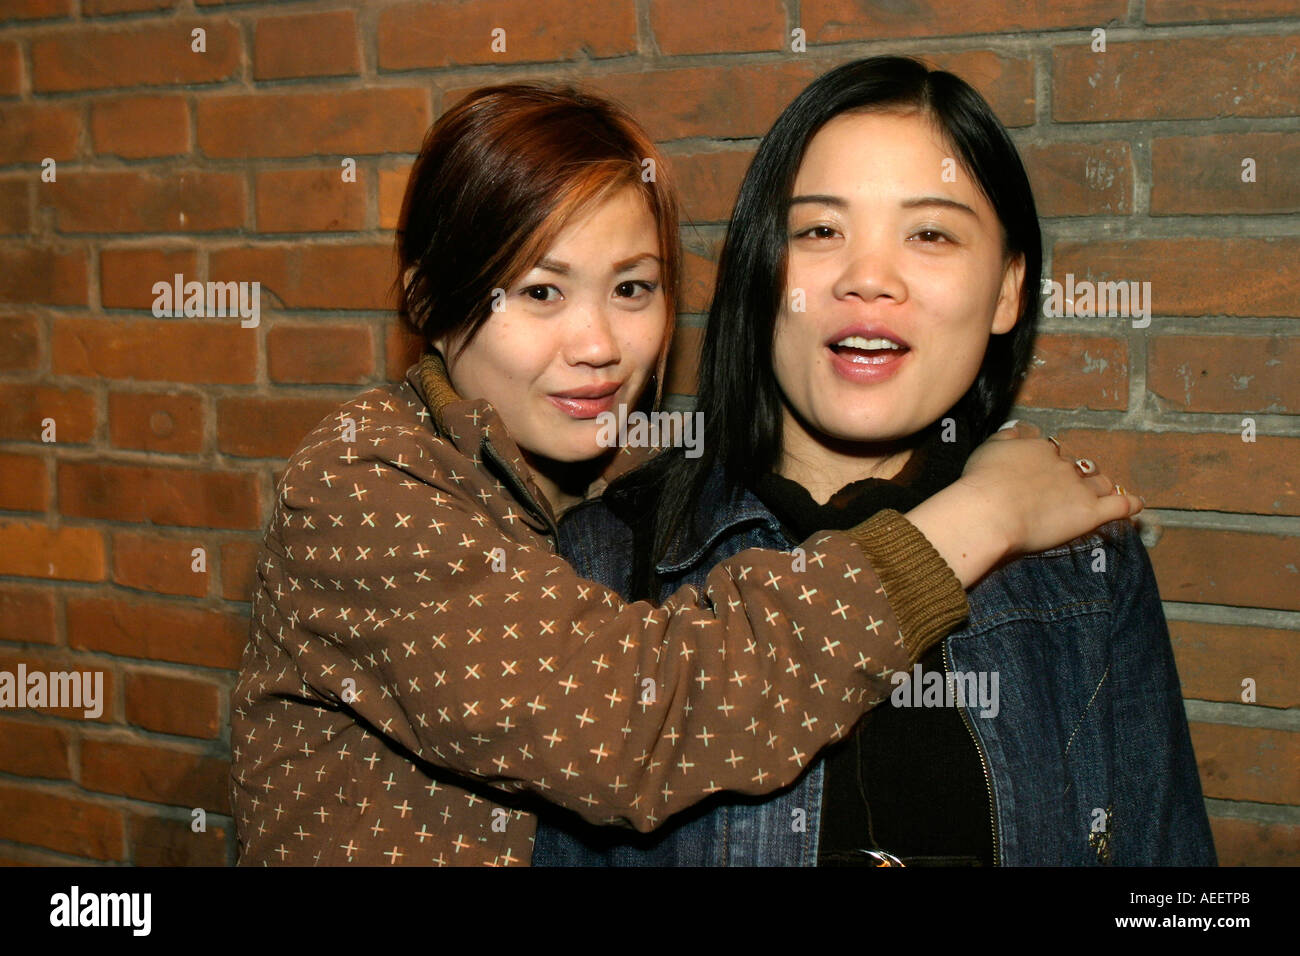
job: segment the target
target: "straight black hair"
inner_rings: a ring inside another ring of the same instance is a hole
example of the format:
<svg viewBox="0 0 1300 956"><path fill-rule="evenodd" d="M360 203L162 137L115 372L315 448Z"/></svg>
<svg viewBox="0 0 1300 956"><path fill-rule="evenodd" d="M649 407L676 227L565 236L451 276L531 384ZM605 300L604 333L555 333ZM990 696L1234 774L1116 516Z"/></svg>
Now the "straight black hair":
<svg viewBox="0 0 1300 956"><path fill-rule="evenodd" d="M985 99L961 78L906 57L882 56L846 63L815 80L783 112L762 141L744 179L721 253L701 356L697 408L704 413L704 448L699 458L687 459L679 448L667 451L611 487L641 528L633 576L634 598L650 596L653 564L664 557L684 526L693 537L695 508L712 469L722 465L729 495L738 494L745 480L771 471L778 463L782 445L782 400L773 365L772 342L784 289L788 242L788 210L794 182L808 144L825 123L845 112L919 111L934 120L960 163L982 190L1001 222L1005 257L1024 256L1025 270L1017 322L1010 332L992 336L975 382L949 412L974 446L986 439L1007 416L1029 363L1036 326L1042 265L1041 234L1029 180L1013 142Z"/></svg>

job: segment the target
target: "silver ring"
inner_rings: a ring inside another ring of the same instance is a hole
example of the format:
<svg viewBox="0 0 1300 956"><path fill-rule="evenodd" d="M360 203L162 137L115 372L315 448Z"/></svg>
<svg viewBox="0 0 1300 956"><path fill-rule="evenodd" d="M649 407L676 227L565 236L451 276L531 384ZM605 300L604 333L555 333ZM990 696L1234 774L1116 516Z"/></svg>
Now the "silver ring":
<svg viewBox="0 0 1300 956"><path fill-rule="evenodd" d="M1051 435L1047 435L1045 439L1051 442L1056 448L1059 455L1062 449L1059 440L1055 436Z"/></svg>
<svg viewBox="0 0 1300 956"><path fill-rule="evenodd" d="M1084 458L1075 459L1075 465L1083 476L1088 476L1096 473L1097 469L1095 463L1088 459Z"/></svg>

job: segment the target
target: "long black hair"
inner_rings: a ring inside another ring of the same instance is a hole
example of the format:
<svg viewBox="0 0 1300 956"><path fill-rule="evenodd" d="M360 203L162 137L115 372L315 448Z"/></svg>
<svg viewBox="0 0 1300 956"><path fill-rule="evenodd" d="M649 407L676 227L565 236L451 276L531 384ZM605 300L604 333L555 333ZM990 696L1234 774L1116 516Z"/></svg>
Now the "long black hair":
<svg viewBox="0 0 1300 956"><path fill-rule="evenodd" d="M634 580L648 588L648 568L663 557L685 523L693 523L696 504L713 468L723 466L728 493L737 494L745 481L775 469L782 449L782 399L773 364L772 347L775 324L785 290L789 199L807 146L818 131L833 118L848 111L918 110L934 120L966 171L982 190L1001 222L1005 257L1024 256L1025 270L1017 322L1008 334L992 335L976 380L950 412L974 447L988 437L1008 415L1029 362L1038 312L1042 262L1041 234L1029 180L1015 146L985 99L961 78L906 57L884 56L849 62L816 79L785 109L760 145L744 179L723 246L701 354L697 410L704 412L704 448L699 458L687 459L679 448L664 453L611 488L625 517L634 512L641 531Z"/></svg>

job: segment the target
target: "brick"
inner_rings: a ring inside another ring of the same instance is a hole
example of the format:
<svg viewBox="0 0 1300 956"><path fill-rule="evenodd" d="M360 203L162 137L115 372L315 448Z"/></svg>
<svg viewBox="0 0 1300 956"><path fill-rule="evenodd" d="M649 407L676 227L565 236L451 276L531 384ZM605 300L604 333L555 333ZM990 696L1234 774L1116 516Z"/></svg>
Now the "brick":
<svg viewBox="0 0 1300 956"><path fill-rule="evenodd" d="M287 232L320 232L363 229L365 223L366 189L364 173L359 172L355 182L343 182L340 165L331 168L299 170L275 170L259 173L256 178L256 213L257 231L264 233Z"/></svg>
<svg viewBox="0 0 1300 956"><path fill-rule="evenodd" d="M44 512L50 505L47 458L37 455L0 453L0 510Z"/></svg>
<svg viewBox="0 0 1300 956"><path fill-rule="evenodd" d="M145 12L165 10L175 8L177 0L82 0L82 15L98 16L134 12Z"/></svg>
<svg viewBox="0 0 1300 956"><path fill-rule="evenodd" d="M282 157L321 154L356 155L417 152L431 121L430 93L426 88L383 88L315 93L233 95L203 98L197 103L197 139L199 151L210 158Z"/></svg>
<svg viewBox="0 0 1300 956"><path fill-rule="evenodd" d="M379 170L378 189L378 205L379 225L380 229L395 229L399 222L401 207L412 168L409 164L399 168L387 168Z"/></svg>
<svg viewBox="0 0 1300 956"><path fill-rule="evenodd" d="M0 303L39 304L62 306L88 305L88 269L86 252L80 249L68 250L14 243L2 243L0 247Z"/></svg>
<svg viewBox="0 0 1300 956"><path fill-rule="evenodd" d="M245 223L245 181L240 174L191 171L164 175L131 171L78 172L64 176L38 192L39 205L47 205L55 209L58 230L71 233L194 232L221 231L241 228Z"/></svg>
<svg viewBox="0 0 1300 956"><path fill-rule="evenodd" d="M204 443L204 414L202 397L192 394L165 394L109 392L109 431L111 444L116 447L178 454L202 452Z"/></svg>
<svg viewBox="0 0 1300 956"><path fill-rule="evenodd" d="M0 520L0 574L62 580L101 581L105 579L106 563L102 536L97 529L63 526L56 529L36 522Z"/></svg>
<svg viewBox="0 0 1300 956"><path fill-rule="evenodd" d="M165 249L133 247L105 248L100 253L101 304L106 308L151 309L156 297L152 290L154 283L161 281L171 283L178 272L188 280L198 273L198 255L193 249Z"/></svg>
<svg viewBox="0 0 1300 956"><path fill-rule="evenodd" d="M1272 214L1300 212L1300 138L1293 133L1251 133L1243 134L1155 138L1151 143L1152 183L1150 204L1152 215L1249 213ZM1242 182L1243 158L1255 159L1255 182Z"/></svg>
<svg viewBox="0 0 1300 956"><path fill-rule="evenodd" d="M0 316L0 371L6 372L21 371L34 371L39 368L41 359L41 324L35 316L27 315L15 315L13 316Z"/></svg>
<svg viewBox="0 0 1300 956"><path fill-rule="evenodd" d="M52 366L54 373L92 378L129 379L140 381L170 381L194 384L250 384L256 381L258 343L255 330L242 328L237 316L204 320L154 319L55 319L52 340Z"/></svg>
<svg viewBox="0 0 1300 956"><path fill-rule="evenodd" d="M215 83L239 77L242 47L238 28L231 22L207 18L108 30L98 26L68 30L34 38L31 43L32 89L42 93L126 87ZM199 26L206 31L206 53L192 52L191 30Z"/></svg>
<svg viewBox="0 0 1300 956"><path fill-rule="evenodd" d="M953 3L949 0L913 0L906 4L861 3L856 0L801 0L801 24L806 29L809 42L826 43L863 40L990 33L1024 33L1071 27L1087 28L1127 18L1127 0L1082 0L1071 4L1026 3L1021 0L984 0L978 3Z"/></svg>
<svg viewBox="0 0 1300 956"><path fill-rule="evenodd" d="M81 126L80 111L72 107L49 103L38 104L15 103L0 105L0 163L8 164L21 163L39 164L48 157L58 161L69 160L76 155L78 138Z"/></svg>
<svg viewBox="0 0 1300 956"><path fill-rule="evenodd" d="M86 800L43 790L0 783L0 838L98 860L119 861L125 858L125 819L121 810Z"/></svg>
<svg viewBox="0 0 1300 956"><path fill-rule="evenodd" d="M263 294L273 293L286 309L337 309L388 310L395 307L394 287L399 269L392 243L362 243L342 245L322 245L295 243L214 249L209 255L209 271L213 281L260 281Z"/></svg>
<svg viewBox="0 0 1300 956"><path fill-rule="evenodd" d="M1016 404L1027 407L1076 409L1121 410L1127 408L1128 386L1128 345L1121 339L1102 336L1087 336L1043 333L1036 338L1029 373Z"/></svg>
<svg viewBox="0 0 1300 956"><path fill-rule="evenodd" d="M17 176L0 179L0 234L17 235L29 232L32 226L29 196L29 176Z"/></svg>
<svg viewBox="0 0 1300 956"><path fill-rule="evenodd" d="M732 0L652 0L650 7L650 22L659 51L664 55L790 50L791 36L787 33L785 11L781 0L759 0L747 2Z"/></svg>
<svg viewBox="0 0 1300 956"><path fill-rule="evenodd" d="M0 641L23 643L39 643L52 645L59 642L55 621L55 597L51 588L0 584Z"/></svg>
<svg viewBox="0 0 1300 956"><path fill-rule="evenodd" d="M731 65L724 67L695 67L649 72L605 74L584 77L584 82L624 103L657 142L700 136L719 138L762 137L784 108L815 78L838 64L834 61L802 61L759 65ZM1028 59L1013 59L982 50L933 57L934 64L964 77L987 98L1003 123L1012 127L1032 124L1034 115L1033 63ZM737 98L734 90L743 89L746 95ZM449 92L448 102L456 97Z"/></svg>
<svg viewBox="0 0 1300 956"><path fill-rule="evenodd" d="M188 106L182 96L165 95L161 96L139 96L98 100L91 103L91 129L93 146L95 153L132 159L182 155L190 151Z"/></svg>
<svg viewBox="0 0 1300 956"><path fill-rule="evenodd" d="M1268 823L1211 816L1210 823L1218 860L1220 866L1300 866L1300 827L1279 823Z"/></svg>
<svg viewBox="0 0 1300 956"><path fill-rule="evenodd" d="M5 14L7 18L16 19L47 19L70 16L73 12L73 0L9 0L5 5Z"/></svg>
<svg viewBox="0 0 1300 956"><path fill-rule="evenodd" d="M86 443L94 439L96 418L94 395L79 389L0 383L0 439L33 442L41 441L45 418L54 420L56 442L66 444Z"/></svg>
<svg viewBox="0 0 1300 956"><path fill-rule="evenodd" d="M1243 703L1243 678L1255 680L1255 704L1266 707L1286 708L1300 705L1300 642L1295 641L1294 632L1279 629L1214 624L1174 620L1168 622L1184 698Z"/></svg>
<svg viewBox="0 0 1300 956"><path fill-rule="evenodd" d="M236 529L258 528L262 525L257 476L251 472L172 468L108 463L62 461L59 465L57 479L60 505L63 516L166 525Z"/></svg>
<svg viewBox="0 0 1300 956"><path fill-rule="evenodd" d="M288 458L316 426L338 408L338 399L235 397L220 400L217 407L217 445L222 454L260 458Z"/></svg>
<svg viewBox="0 0 1300 956"><path fill-rule="evenodd" d="M38 670L47 675L47 696L49 692L48 675L57 672L77 672L81 674L82 698L80 707L30 707L12 711L18 715L42 715L74 720L81 724L105 724L114 722L117 712L118 684L115 669L102 661L60 651L7 650L0 651L0 669L16 676L20 665L25 665L27 676ZM86 714L90 702L86 696L94 692L95 674L102 675L102 695L97 702L102 712L97 716L89 718ZM84 676L91 673L92 687L86 687Z"/></svg>
<svg viewBox="0 0 1300 956"><path fill-rule="evenodd" d="M1250 801L1277 804L1295 804L1300 802L1300 735L1280 730L1209 723L1191 722L1189 726L1196 755L1204 794L1208 798Z"/></svg>
<svg viewBox="0 0 1300 956"><path fill-rule="evenodd" d="M30 777L71 780L71 768L69 760L69 742L66 732L57 725L26 720L0 719L0 772Z"/></svg>
<svg viewBox="0 0 1300 956"><path fill-rule="evenodd" d="M1228 335L1167 335L1154 337L1147 346L1147 389L1158 396L1161 409L1195 412L1237 412L1294 413L1300 410L1300 380L1291 372L1300 360L1300 345L1294 338L1280 335L1248 335L1236 333Z"/></svg>
<svg viewBox="0 0 1300 956"><path fill-rule="evenodd" d="M126 796L155 803L204 809L209 813L229 814L227 790L229 762L181 748L139 743L123 738L100 740L87 738L83 740L81 750L81 785L89 790Z"/></svg>
<svg viewBox="0 0 1300 956"><path fill-rule="evenodd" d="M463 64L540 62L583 58L604 58L636 53L636 17L634 0L573 0L564 7L563 22L575 28L557 28L555 8L529 0L480 0L474 3L451 2L399 4L381 10L376 31L379 69L385 71L436 68ZM504 52L492 51L494 28L506 30Z"/></svg>
<svg viewBox="0 0 1300 956"><path fill-rule="evenodd" d="M698 388L698 364L704 330L700 328L680 325L675 329L667 368L664 394L696 395Z"/></svg>
<svg viewBox="0 0 1300 956"><path fill-rule="evenodd" d="M741 183L754 155L752 150L674 155L670 157L671 171L681 195L682 217L685 222L706 223L727 223L730 219Z"/></svg>
<svg viewBox="0 0 1300 956"><path fill-rule="evenodd" d="M19 95L22 90L22 57L19 45L11 41L0 42L0 95Z"/></svg>
<svg viewBox="0 0 1300 956"><path fill-rule="evenodd" d="M112 534L112 579L115 584L139 590L167 594L203 597L208 593L210 576L216 556L210 552L206 539L163 537L155 533L141 533L123 531ZM198 546L210 553L204 559L205 570L197 572L193 570L195 558L192 552Z"/></svg>
<svg viewBox="0 0 1300 956"><path fill-rule="evenodd" d="M1163 600L1300 611L1300 591L1296 582L1300 560L1300 539L1292 536L1186 528L1166 528L1157 544L1150 553Z"/></svg>
<svg viewBox="0 0 1300 956"><path fill-rule="evenodd" d="M1174 39L1108 44L1105 54L1092 52L1089 44L1054 47L1052 52L1053 116L1059 122L1154 119L1163 120L1237 117L1294 116L1300 109L1300 68L1295 64L1300 50L1300 36L1255 36Z"/></svg>
<svg viewBox="0 0 1300 956"><path fill-rule="evenodd" d="M220 547L221 581L221 597L226 600L246 602L251 603L256 582L256 571L255 566L260 545L256 539L235 539L223 541Z"/></svg>
<svg viewBox="0 0 1300 956"><path fill-rule="evenodd" d="M360 64L354 11L340 10L331 12L259 18L255 23L253 68L254 78L258 80L323 76L357 75Z"/></svg>
<svg viewBox="0 0 1300 956"><path fill-rule="evenodd" d="M1153 331L1159 324L1158 316L1179 315L1292 316L1296 312L1294 264L1300 257L1300 238L1269 239L1227 238L1192 238L1074 242L1057 242L1053 257L1053 274L1059 281L1068 273L1074 274L1076 281L1150 281Z"/></svg>
<svg viewBox="0 0 1300 956"><path fill-rule="evenodd" d="M221 700L225 692L211 681L177 676L173 674L131 670L127 675L125 696L126 718L129 723L150 731L201 738L214 738L218 736L221 723Z"/></svg>
<svg viewBox="0 0 1300 956"><path fill-rule="evenodd" d="M1293 0L1145 0L1145 21L1150 24L1183 22L1191 23L1296 17L1296 9Z"/></svg>
<svg viewBox="0 0 1300 956"><path fill-rule="evenodd" d="M135 866L170 867L191 866L222 867L231 864L227 847L229 833L227 828L209 817L204 832L192 832L190 820L174 820L158 816L134 815L130 822L130 841L133 855L132 861Z"/></svg>
<svg viewBox="0 0 1300 956"><path fill-rule="evenodd" d="M1020 151L1029 175L1039 216L1048 217L1131 214L1134 176L1131 150L1126 142L1108 141L1101 143L1061 143L1025 146Z"/></svg>
<svg viewBox="0 0 1300 956"><path fill-rule="evenodd" d="M706 257L690 249L684 249L682 259L681 310L686 313L707 313L712 296L716 272L716 250L710 250L710 256Z"/></svg>
<svg viewBox="0 0 1300 956"><path fill-rule="evenodd" d="M67 598L66 616L68 644L77 649L102 652L121 656L228 669L238 669L243 646L248 639L249 623L247 614L192 607L180 602L147 601L124 601L95 595Z"/></svg>
<svg viewBox="0 0 1300 956"><path fill-rule="evenodd" d="M391 382L399 382L403 380L408 369L419 360L424 348L424 342L422 338L409 331L399 322L395 320L388 324L385 330L385 359L384 378Z"/></svg>
<svg viewBox="0 0 1300 956"><path fill-rule="evenodd" d="M68 867L85 866L84 862L68 861L56 855L21 847L5 847L0 849L0 866L25 867Z"/></svg>
<svg viewBox="0 0 1300 956"><path fill-rule="evenodd" d="M1300 514L1300 439L1265 436L1252 443L1243 442L1239 435L1174 432L1152 433L1112 429L1091 431L1073 428L1056 434L1069 453L1093 458L1107 475L1143 495L1150 507L1260 514ZM1224 481L1225 475L1266 475L1268 479L1246 482Z"/></svg>
<svg viewBox="0 0 1300 956"><path fill-rule="evenodd" d="M266 339L268 377L275 382L327 384L332 383L350 384L366 382L373 373L375 360L371 331L367 326L331 324L327 325L278 325L268 331Z"/></svg>

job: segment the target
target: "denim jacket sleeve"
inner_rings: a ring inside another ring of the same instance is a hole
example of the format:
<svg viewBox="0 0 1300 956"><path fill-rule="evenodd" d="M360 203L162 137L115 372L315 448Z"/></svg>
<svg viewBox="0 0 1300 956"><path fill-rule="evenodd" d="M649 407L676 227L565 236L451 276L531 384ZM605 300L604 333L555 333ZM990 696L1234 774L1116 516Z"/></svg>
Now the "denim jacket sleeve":
<svg viewBox="0 0 1300 956"><path fill-rule="evenodd" d="M1119 772L1111 818L1115 836L1113 862L1118 865L1216 866L1217 860L1204 802L1165 616L1150 559L1137 533L1126 520L1109 524L1106 536L1115 541L1113 587L1112 676L1114 680L1114 760Z"/></svg>

